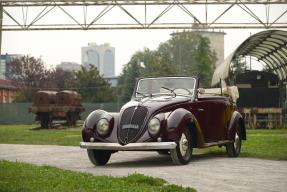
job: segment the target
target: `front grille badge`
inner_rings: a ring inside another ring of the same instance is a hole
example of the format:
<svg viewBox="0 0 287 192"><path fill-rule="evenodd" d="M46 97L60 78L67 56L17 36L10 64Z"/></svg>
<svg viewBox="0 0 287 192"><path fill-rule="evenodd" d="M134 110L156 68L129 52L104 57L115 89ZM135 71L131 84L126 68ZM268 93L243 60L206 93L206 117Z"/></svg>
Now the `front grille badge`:
<svg viewBox="0 0 287 192"><path fill-rule="evenodd" d="M128 144L128 137L129 136L125 137L124 142L126 144Z"/></svg>

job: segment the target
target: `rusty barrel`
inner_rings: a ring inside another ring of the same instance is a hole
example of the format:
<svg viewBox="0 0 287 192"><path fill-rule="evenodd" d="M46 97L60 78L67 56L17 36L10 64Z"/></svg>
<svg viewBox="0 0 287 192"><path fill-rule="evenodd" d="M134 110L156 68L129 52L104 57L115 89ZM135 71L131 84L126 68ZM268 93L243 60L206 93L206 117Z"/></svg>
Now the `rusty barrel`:
<svg viewBox="0 0 287 192"><path fill-rule="evenodd" d="M58 105L62 105L77 106L81 105L81 97L78 93L74 91L64 90L65 91L61 91L56 94L56 102Z"/></svg>
<svg viewBox="0 0 287 192"><path fill-rule="evenodd" d="M55 104L56 102L56 96L57 92L53 91L39 91L36 93L35 94L33 98L33 104L36 105L44 105Z"/></svg>

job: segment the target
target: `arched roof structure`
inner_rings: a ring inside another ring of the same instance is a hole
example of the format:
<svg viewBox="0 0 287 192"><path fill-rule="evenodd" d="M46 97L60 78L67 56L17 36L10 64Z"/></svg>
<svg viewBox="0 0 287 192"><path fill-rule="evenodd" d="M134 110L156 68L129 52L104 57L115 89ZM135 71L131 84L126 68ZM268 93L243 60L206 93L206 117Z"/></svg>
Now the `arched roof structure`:
<svg viewBox="0 0 287 192"><path fill-rule="evenodd" d="M269 30L263 31L258 33L251 36L247 39L233 52L226 58L224 62L219 65L216 69L213 75L212 82L212 86L217 85L220 81L220 79L225 80L229 77L230 67L232 61L239 57L251 56L256 58L260 62L264 63L278 76L281 81L287 81L287 31L277 30Z"/></svg>

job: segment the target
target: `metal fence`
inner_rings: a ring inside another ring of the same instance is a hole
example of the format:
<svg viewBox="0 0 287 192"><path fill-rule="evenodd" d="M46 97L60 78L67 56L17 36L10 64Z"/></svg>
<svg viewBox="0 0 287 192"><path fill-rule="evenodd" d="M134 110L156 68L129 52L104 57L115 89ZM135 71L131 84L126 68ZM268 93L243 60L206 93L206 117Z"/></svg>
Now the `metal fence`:
<svg viewBox="0 0 287 192"><path fill-rule="evenodd" d="M0 124L29 124L34 122L35 116L33 113L28 113L28 108L33 104L31 103L6 103L4 104L0 104ZM115 112L119 111L121 107L124 104L116 102L111 102L113 103L83 103L82 105L84 106L85 110L81 115L81 119L83 120L87 117L89 113L97 109L101 109L105 110L109 112Z"/></svg>

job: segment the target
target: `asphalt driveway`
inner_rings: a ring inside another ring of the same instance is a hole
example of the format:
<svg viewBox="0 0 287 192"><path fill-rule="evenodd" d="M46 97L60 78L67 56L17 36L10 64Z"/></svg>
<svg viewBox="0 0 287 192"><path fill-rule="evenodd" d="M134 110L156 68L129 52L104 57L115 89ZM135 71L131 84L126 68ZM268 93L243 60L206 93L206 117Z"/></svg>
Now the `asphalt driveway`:
<svg viewBox="0 0 287 192"><path fill-rule="evenodd" d="M0 159L25 162L41 165L49 165L65 169L84 172L88 172L97 175L124 176L135 172L162 178L170 182L179 185L195 187L199 192L220 191L230 191L237 192L248 191L252 192L259 191L278 191L282 192L287 190L287 161L277 161L248 158L243 158L213 157L195 154L192 160L188 165L182 166L177 166L173 165L169 157L159 155L155 152L119 152L112 155L111 159L107 165L103 167L95 167L89 162L86 151L77 147L38 145L24 145L0 144Z"/></svg>

